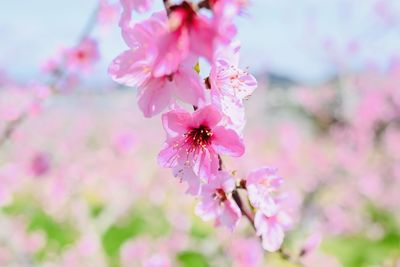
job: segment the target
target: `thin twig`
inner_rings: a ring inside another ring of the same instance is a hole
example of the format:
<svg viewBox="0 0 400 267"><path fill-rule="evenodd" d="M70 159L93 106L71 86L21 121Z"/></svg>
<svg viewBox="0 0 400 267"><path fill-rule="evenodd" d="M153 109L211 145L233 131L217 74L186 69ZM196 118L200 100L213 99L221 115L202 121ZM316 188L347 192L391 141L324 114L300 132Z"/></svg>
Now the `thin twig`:
<svg viewBox="0 0 400 267"><path fill-rule="evenodd" d="M19 117L12 121L7 124L6 125L2 135L0 137L0 147L2 147L11 136L16 129L17 128L20 126L27 116L27 115L28 114L24 113L19 116Z"/></svg>

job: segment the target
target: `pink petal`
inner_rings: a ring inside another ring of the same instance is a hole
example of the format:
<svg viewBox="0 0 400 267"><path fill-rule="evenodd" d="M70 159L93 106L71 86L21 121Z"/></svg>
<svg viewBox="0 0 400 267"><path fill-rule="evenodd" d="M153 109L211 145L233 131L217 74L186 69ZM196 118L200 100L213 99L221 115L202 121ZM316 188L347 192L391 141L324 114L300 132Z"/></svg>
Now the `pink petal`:
<svg viewBox="0 0 400 267"><path fill-rule="evenodd" d="M224 154L236 157L242 156L244 154L245 148L242 140L235 131L225 128L221 126L218 126L213 129L213 134L212 145L217 153Z"/></svg>
<svg viewBox="0 0 400 267"><path fill-rule="evenodd" d="M185 68L181 68L178 73L174 75L174 81L176 85L175 91L176 95L184 101L190 104L198 106L201 101L204 101L205 98L204 93L205 89L202 85L202 81L200 79L198 74L194 70L194 66L191 66L189 69Z"/></svg>
<svg viewBox="0 0 400 267"><path fill-rule="evenodd" d="M202 125L212 128L219 123L222 117L222 116L218 108L213 105L209 105L199 109L193 113L193 123L194 123L193 127L198 127Z"/></svg>
<svg viewBox="0 0 400 267"><path fill-rule="evenodd" d="M215 153L210 151L206 149L207 150L203 150L197 154L197 158L194 161L193 169L195 174L201 177L202 178L210 179L217 173L218 169L218 161L219 163L218 157Z"/></svg>
<svg viewBox="0 0 400 267"><path fill-rule="evenodd" d="M146 80L150 78L151 74L149 66L149 62L143 55L143 51L139 49L134 50L129 50L124 52L115 59L113 61L109 67L108 71L113 80L124 85L134 87L140 86L144 84ZM148 71L145 70L148 69Z"/></svg>
<svg viewBox="0 0 400 267"><path fill-rule="evenodd" d="M174 176L178 177L179 178L183 181L187 182L188 186L186 193L196 196L197 195L199 195L201 188L201 179L196 175L195 174L191 168L187 166L181 166L178 168L174 168Z"/></svg>
<svg viewBox="0 0 400 267"><path fill-rule="evenodd" d="M151 117L159 113L168 106L171 100L171 92L172 94L171 82L164 79L152 79L140 89L138 97L138 104L143 113L145 117Z"/></svg>
<svg viewBox="0 0 400 267"><path fill-rule="evenodd" d="M180 109L176 109L178 110L173 110L162 115L162 118L163 126L165 130L169 136L176 136L185 133L188 129L188 125L190 125L192 120L192 117L190 113L189 114L186 110Z"/></svg>
<svg viewBox="0 0 400 267"><path fill-rule="evenodd" d="M207 197L204 197L201 202L197 205L195 210L195 214L202 218L202 219L207 221L215 218L219 207L218 204L218 202L211 198Z"/></svg>
<svg viewBox="0 0 400 267"><path fill-rule="evenodd" d="M284 237L284 233L283 228L277 221L275 217L267 217L259 212L257 212L255 216L255 226L257 230L257 234L262 236L262 244L264 249L270 252L274 252L278 250L281 246L283 242Z"/></svg>
<svg viewBox="0 0 400 267"><path fill-rule="evenodd" d="M282 227L278 224L274 223L269 225L267 232L262 235L262 244L264 249L271 252L277 251L281 246L283 242L284 236L284 232Z"/></svg>
<svg viewBox="0 0 400 267"><path fill-rule="evenodd" d="M190 37L190 51L197 55L205 57L209 62L212 62L214 53L214 41L216 33L214 28L208 20L198 14L196 22L196 26L191 28Z"/></svg>
<svg viewBox="0 0 400 267"><path fill-rule="evenodd" d="M223 225L227 227L232 231L237 225L241 217L241 212L239 208L236 203L230 200L226 200L223 204L224 205L221 210L221 213L218 218L218 222Z"/></svg>
<svg viewBox="0 0 400 267"><path fill-rule="evenodd" d="M163 167L167 168L171 168L176 166L177 165L177 161L175 160L178 155L178 151L174 148L173 144L181 142L181 138L177 137L179 138L170 139L168 143L164 144L164 146L160 152L159 151L158 160L158 164Z"/></svg>
<svg viewBox="0 0 400 267"><path fill-rule="evenodd" d="M177 70L180 64L183 60L187 56L189 51L188 48L189 43L188 36L186 32L179 31L177 32L167 33L158 40L158 55L154 63L153 76L159 77L172 74Z"/></svg>

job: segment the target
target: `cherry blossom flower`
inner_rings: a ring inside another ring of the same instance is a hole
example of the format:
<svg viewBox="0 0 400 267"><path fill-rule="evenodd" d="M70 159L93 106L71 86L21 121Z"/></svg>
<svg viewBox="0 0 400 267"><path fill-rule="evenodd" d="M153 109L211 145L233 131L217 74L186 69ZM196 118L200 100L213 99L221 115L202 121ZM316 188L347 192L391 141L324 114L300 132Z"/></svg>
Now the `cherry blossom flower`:
<svg viewBox="0 0 400 267"><path fill-rule="evenodd" d="M123 53L115 59L109 68L109 73L114 80L127 86L138 87L138 104L143 113L146 117L150 117L159 113L173 102L173 96L177 96L182 100L193 105L199 105L204 100L204 89L200 79L194 69L196 62L196 58L190 57L183 62L179 62L179 66L174 71L162 76L154 76L154 70L155 58L157 54L156 39L162 33L166 31L166 16L162 13L156 13L149 19L136 25L125 32L125 41L131 49Z"/></svg>
<svg viewBox="0 0 400 267"><path fill-rule="evenodd" d="M235 181L229 173L221 171L212 181L202 186L201 195L201 201L196 208L196 214L205 220L215 220L216 225L223 225L232 230L236 227L241 217L241 212L236 203L229 195L235 189Z"/></svg>
<svg viewBox="0 0 400 267"><path fill-rule="evenodd" d="M100 55L97 42L93 39L89 38L85 38L84 40L80 42L77 46L66 50L66 60L67 68L74 71L87 71L91 68L93 64L99 60Z"/></svg>
<svg viewBox="0 0 400 267"><path fill-rule="evenodd" d="M184 170L186 166L190 166L195 174L203 178L209 179L218 172L219 164L218 154L224 154L236 157L243 155L244 151L244 145L237 133L218 124L221 120L221 113L214 105L208 105L197 110L192 114L182 109L173 110L164 114L162 118L164 128L167 134L167 140L158 158L159 164L164 167L173 168L176 170Z"/></svg>
<svg viewBox="0 0 400 267"><path fill-rule="evenodd" d="M254 224L257 231L257 235L261 236L262 240L262 245L264 249L270 252L274 252L278 250L281 246L283 242L284 238L284 232L287 221L287 215L281 212L277 213L278 214L272 216L268 216L260 210L256 212L254 220Z"/></svg>
<svg viewBox="0 0 400 267"><path fill-rule="evenodd" d="M215 50L219 44L227 44L233 38L234 34L227 36L225 31L218 31L218 22L224 18L220 16L217 22L201 14L197 13L191 4L185 0L178 5L174 5L170 7L170 12L168 20L168 32L161 37L158 42L158 55L156 59L155 67L154 71L156 75L161 75L177 68L180 61L184 60L189 54L203 57L211 63L213 59ZM233 24L229 24L229 27L234 27Z"/></svg>
<svg viewBox="0 0 400 267"><path fill-rule="evenodd" d="M240 133L243 129L245 124L245 115L243 101L253 93L257 86L257 81L252 75L238 68L240 46L239 42L234 42L229 47L220 49L217 53L216 59L213 65L212 65L209 79L211 87L212 100L221 110L224 115L224 119L229 127Z"/></svg>
<svg viewBox="0 0 400 267"><path fill-rule="evenodd" d="M271 194L279 188L282 183L282 178L276 174L277 170L274 168L264 167L253 171L247 176L246 181L246 186L248 193L249 200L253 207L263 211L267 216L271 216L277 213L278 209L278 204L273 195Z"/></svg>

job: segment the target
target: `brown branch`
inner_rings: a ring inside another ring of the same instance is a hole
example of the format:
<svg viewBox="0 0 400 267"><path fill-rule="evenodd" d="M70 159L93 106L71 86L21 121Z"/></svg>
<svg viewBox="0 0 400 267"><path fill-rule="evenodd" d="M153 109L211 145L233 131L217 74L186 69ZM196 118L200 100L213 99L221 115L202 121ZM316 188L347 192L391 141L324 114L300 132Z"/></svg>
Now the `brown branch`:
<svg viewBox="0 0 400 267"><path fill-rule="evenodd" d="M212 7L209 0L204 0L200 2L199 2L197 6L198 6L199 9L203 8L207 9L211 9Z"/></svg>
<svg viewBox="0 0 400 267"><path fill-rule="evenodd" d="M170 15L171 11L170 9L171 5L169 1L170 0L163 0L163 4L166 12L168 16Z"/></svg>
<svg viewBox="0 0 400 267"><path fill-rule="evenodd" d="M15 131L22 123L25 119L27 116L27 114L25 113L19 116L19 117L12 121L7 124L6 123L5 129L0 137L0 147L2 147Z"/></svg>
<svg viewBox="0 0 400 267"><path fill-rule="evenodd" d="M254 222L254 216L252 212L248 210L247 209L243 204L242 200L239 193L237 189L235 189L232 193L232 197L238 206L241 211L242 215L246 217L255 231L256 231L255 225Z"/></svg>

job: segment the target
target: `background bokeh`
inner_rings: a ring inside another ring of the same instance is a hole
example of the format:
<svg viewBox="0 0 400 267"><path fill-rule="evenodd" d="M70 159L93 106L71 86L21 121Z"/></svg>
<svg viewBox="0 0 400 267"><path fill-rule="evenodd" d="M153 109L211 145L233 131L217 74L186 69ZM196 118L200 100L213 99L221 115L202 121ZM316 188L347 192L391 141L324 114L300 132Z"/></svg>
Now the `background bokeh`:
<svg viewBox="0 0 400 267"><path fill-rule="evenodd" d="M277 254L263 252L251 228L244 219L234 233L201 220L194 215L195 199L184 194L185 188L170 172L157 166L156 156L165 138L159 118L145 119L136 106L136 90L115 85L106 73L111 60L125 48L118 29L119 9L117 4L104 11L102 19L95 13L99 0L80 0L60 1L41 0L29 1L6 1L0 3L0 131L4 137L10 123L15 125L0 147L0 266L91 267L111 266L252 267L262 266L355 267L399 267L400 261L400 2L379 0L305 0L293 1L253 0L245 13L237 21L241 43L241 66L256 76L259 82L257 92L246 101L248 123L245 130L246 153L242 159L224 159L226 166L237 171L237 177L244 177L250 170L263 165L276 166L284 178L288 209L293 219L293 225L285 239L284 249L296 258L296 263L287 263ZM74 65L60 71L54 64L62 52L76 46L82 33L88 33L98 46L99 53L87 67L78 69ZM310 249L299 258L301 252L315 236L322 237L321 245ZM150 14L133 15L138 21ZM155 3L154 10L161 8L161 3ZM52 88L60 89L55 95L51 93Z"/></svg>

